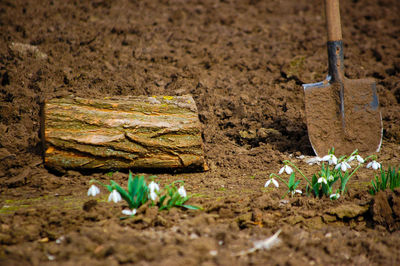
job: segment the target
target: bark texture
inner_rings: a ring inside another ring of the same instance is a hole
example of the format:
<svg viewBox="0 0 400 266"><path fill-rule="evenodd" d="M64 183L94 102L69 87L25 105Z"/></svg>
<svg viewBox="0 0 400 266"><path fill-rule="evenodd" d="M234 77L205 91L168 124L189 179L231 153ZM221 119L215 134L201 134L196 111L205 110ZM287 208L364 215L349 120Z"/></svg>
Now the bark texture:
<svg viewBox="0 0 400 266"><path fill-rule="evenodd" d="M175 169L191 168L202 170L206 170L200 126L195 103L191 96L139 96L135 97L117 97L101 99L67 98L53 99L45 102L43 111L42 128L42 134L45 152L45 165L51 168L76 169Z"/></svg>

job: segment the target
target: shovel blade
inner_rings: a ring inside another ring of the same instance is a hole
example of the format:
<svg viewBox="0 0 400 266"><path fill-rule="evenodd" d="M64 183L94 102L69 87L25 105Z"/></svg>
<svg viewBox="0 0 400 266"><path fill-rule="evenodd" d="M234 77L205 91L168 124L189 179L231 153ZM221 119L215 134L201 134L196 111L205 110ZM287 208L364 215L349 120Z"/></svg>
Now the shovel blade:
<svg viewBox="0 0 400 266"><path fill-rule="evenodd" d="M310 142L317 156L325 156L331 148L335 148L336 155L350 155L356 148L362 154L370 154L375 152L379 152L382 141L382 136L383 132L381 116L375 83L373 79L364 79L352 80L344 78L343 82L338 82L330 83L330 79L317 83L303 85L305 96L305 107L308 133ZM341 89L343 93L341 98Z"/></svg>

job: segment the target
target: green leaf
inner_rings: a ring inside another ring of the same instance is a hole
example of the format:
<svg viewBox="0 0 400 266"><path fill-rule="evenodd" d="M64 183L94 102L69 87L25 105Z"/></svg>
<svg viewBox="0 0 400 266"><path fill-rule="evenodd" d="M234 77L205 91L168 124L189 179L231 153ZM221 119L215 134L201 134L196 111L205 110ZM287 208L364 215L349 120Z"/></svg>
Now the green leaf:
<svg viewBox="0 0 400 266"><path fill-rule="evenodd" d="M158 207L162 207L163 203L167 196L165 195L164 195L160 197L158 205L160 206Z"/></svg>
<svg viewBox="0 0 400 266"><path fill-rule="evenodd" d="M135 196L135 201L134 203L136 207L134 208L137 208L148 200L148 196L146 192L146 187L142 186L143 187L139 187L138 193Z"/></svg>
<svg viewBox="0 0 400 266"><path fill-rule="evenodd" d="M129 171L128 186L128 192L132 199L134 194L133 191L134 193L134 188L135 188L133 179L132 174L133 173Z"/></svg>
<svg viewBox="0 0 400 266"><path fill-rule="evenodd" d="M168 204L168 208L170 208L176 205L176 202L182 197L178 194L180 193L175 193L172 198L168 201L167 206Z"/></svg>
<svg viewBox="0 0 400 266"><path fill-rule="evenodd" d="M313 187L313 190L316 197L319 197L319 188L320 184L319 183L315 183Z"/></svg>
<svg viewBox="0 0 400 266"><path fill-rule="evenodd" d="M202 208L197 206L189 205L182 205L180 206L184 207L188 209L195 210L201 210Z"/></svg>
<svg viewBox="0 0 400 266"><path fill-rule="evenodd" d="M316 175L314 174L312 178L312 185L315 186L313 185L318 184L318 179Z"/></svg>
<svg viewBox="0 0 400 266"><path fill-rule="evenodd" d="M138 176L135 176L133 180L132 189L133 187L132 191L131 196L132 194L132 198L138 193L140 178Z"/></svg>
<svg viewBox="0 0 400 266"><path fill-rule="evenodd" d="M181 205L186 202L186 201L190 199L190 197L188 196L184 197L181 197L177 200L176 205Z"/></svg>
<svg viewBox="0 0 400 266"><path fill-rule="evenodd" d="M296 189L299 184L301 181L302 180L297 180L293 187L293 189Z"/></svg>
<svg viewBox="0 0 400 266"><path fill-rule="evenodd" d="M110 191L108 192L112 192L113 188L111 185L105 185L105 187Z"/></svg>
<svg viewBox="0 0 400 266"><path fill-rule="evenodd" d="M162 210L168 209L167 205L166 205L159 207L160 212Z"/></svg>
<svg viewBox="0 0 400 266"><path fill-rule="evenodd" d="M294 184L295 178L295 173L293 172L290 177L289 180L289 185L290 189Z"/></svg>

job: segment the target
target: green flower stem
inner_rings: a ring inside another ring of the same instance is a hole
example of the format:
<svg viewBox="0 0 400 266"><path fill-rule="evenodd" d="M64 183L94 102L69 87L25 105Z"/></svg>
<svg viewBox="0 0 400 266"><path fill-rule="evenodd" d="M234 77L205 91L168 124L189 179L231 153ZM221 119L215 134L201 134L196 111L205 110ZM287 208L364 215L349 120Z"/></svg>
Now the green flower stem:
<svg viewBox="0 0 400 266"><path fill-rule="evenodd" d="M289 187L289 184L283 179L279 176L273 173L271 174L270 175L270 179L272 177L276 177L288 187Z"/></svg>
<svg viewBox="0 0 400 266"><path fill-rule="evenodd" d="M366 161L371 158L373 159L371 160L376 160L377 158L377 156L375 155L371 155L367 157L363 160Z"/></svg>
<svg viewBox="0 0 400 266"><path fill-rule="evenodd" d="M349 176L348 179L350 179L353 174L363 165L361 164L359 164Z"/></svg>
<svg viewBox="0 0 400 266"><path fill-rule="evenodd" d="M106 187L108 186L103 183L97 180L93 179L89 181L89 184L96 183L106 188L108 188Z"/></svg>
<svg viewBox="0 0 400 266"><path fill-rule="evenodd" d="M355 150L351 153L349 157L353 156L358 153L358 149Z"/></svg>
<svg viewBox="0 0 400 266"><path fill-rule="evenodd" d="M288 160L284 160L286 161L282 162L286 164L287 163L291 165L297 172L301 174L303 178L307 181L310 186L312 186L312 184L308 178L295 166L297 165L295 165L291 162Z"/></svg>
<svg viewBox="0 0 400 266"><path fill-rule="evenodd" d="M359 164L354 170L347 178L347 181L351 178L354 173L363 165L361 164ZM341 192L340 194L341 194L342 196L345 191L345 187ZM347 182L346 183L347 185Z"/></svg>

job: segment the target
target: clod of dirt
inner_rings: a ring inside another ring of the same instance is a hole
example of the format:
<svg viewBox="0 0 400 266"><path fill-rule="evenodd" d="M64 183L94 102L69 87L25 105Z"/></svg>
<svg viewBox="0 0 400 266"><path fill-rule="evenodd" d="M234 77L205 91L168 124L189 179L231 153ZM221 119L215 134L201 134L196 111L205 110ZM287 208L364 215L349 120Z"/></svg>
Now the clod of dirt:
<svg viewBox="0 0 400 266"><path fill-rule="evenodd" d="M369 206L362 206L352 203L348 203L350 204L343 204L337 207L328 210L327 212L328 214L337 216L340 219L348 218L349 219L355 218L364 214L368 211Z"/></svg>
<svg viewBox="0 0 400 266"><path fill-rule="evenodd" d="M27 168L17 175L13 177L12 177L5 182L3 183L9 188L13 188L21 186L25 184L28 176L31 170L30 168Z"/></svg>
<svg viewBox="0 0 400 266"><path fill-rule="evenodd" d="M282 136L281 132L275 129L271 128L260 128L257 130L257 134L258 138L262 139L273 138L277 139L278 138Z"/></svg>
<svg viewBox="0 0 400 266"><path fill-rule="evenodd" d="M382 191L378 192L373 200L372 211L373 220L375 224L384 226L390 231L396 230L400 228L400 200L399 196L400 192L398 189L394 192L390 190Z"/></svg>
<svg viewBox="0 0 400 266"><path fill-rule="evenodd" d="M247 213L242 215L237 218L237 222L240 229L243 229L249 227L249 225L255 224L252 221L252 213Z"/></svg>
<svg viewBox="0 0 400 266"><path fill-rule="evenodd" d="M87 212L91 211L91 209L95 207L98 203L96 200L90 200L86 202L85 202L83 206L83 210Z"/></svg>

